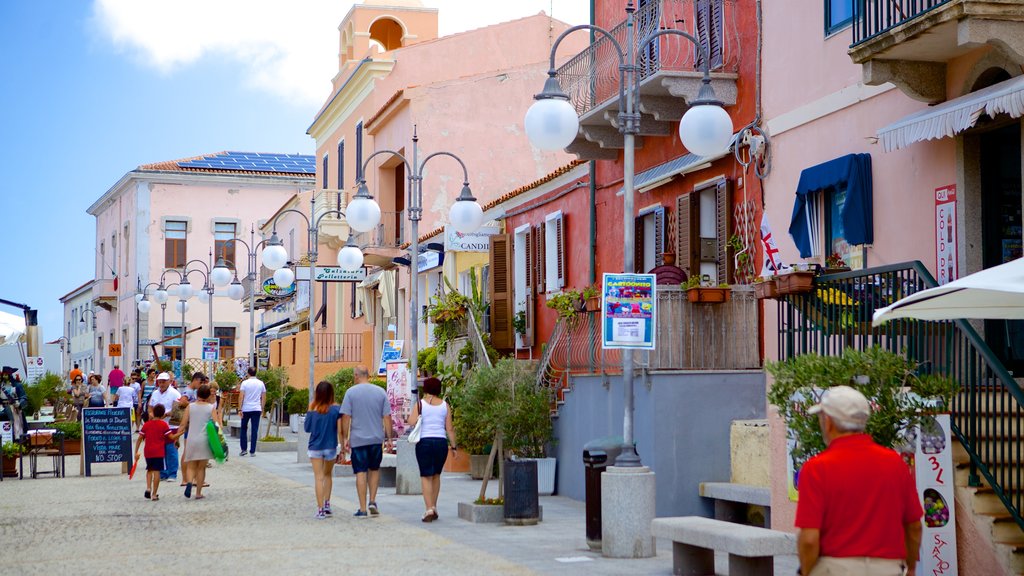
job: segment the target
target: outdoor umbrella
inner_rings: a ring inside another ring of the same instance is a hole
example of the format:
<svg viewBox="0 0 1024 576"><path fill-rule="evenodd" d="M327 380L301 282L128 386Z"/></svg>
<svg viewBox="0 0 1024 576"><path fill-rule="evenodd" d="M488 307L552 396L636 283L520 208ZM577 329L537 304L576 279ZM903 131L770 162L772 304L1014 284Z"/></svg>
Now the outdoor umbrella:
<svg viewBox="0 0 1024 576"><path fill-rule="evenodd" d="M876 310L873 317L873 325L877 326L889 320L904 318L927 320L972 319L1024 319L1024 258L1022 258L969 275L941 286L917 292L890 305Z"/></svg>
<svg viewBox="0 0 1024 576"><path fill-rule="evenodd" d="M7 344L12 344L18 342L26 331L24 318L6 312L0 311L0 345Z"/></svg>

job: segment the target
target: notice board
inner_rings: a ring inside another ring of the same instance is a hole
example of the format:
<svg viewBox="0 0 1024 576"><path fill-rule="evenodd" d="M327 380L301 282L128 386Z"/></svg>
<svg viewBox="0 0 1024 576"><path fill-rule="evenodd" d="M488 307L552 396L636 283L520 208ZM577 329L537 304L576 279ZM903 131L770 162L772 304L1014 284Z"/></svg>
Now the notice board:
<svg viewBox="0 0 1024 576"><path fill-rule="evenodd" d="M106 407L104 408L84 408L82 418L83 432L83 454L86 476L91 476L91 463L132 462L132 452L131 407Z"/></svg>

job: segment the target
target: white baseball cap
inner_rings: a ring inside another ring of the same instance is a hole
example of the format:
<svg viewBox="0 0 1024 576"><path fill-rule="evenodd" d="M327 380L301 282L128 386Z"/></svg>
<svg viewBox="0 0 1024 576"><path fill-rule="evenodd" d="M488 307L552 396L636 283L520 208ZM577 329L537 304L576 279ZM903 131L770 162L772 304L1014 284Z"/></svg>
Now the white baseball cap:
<svg viewBox="0 0 1024 576"><path fill-rule="evenodd" d="M826 390L820 402L808 409L808 414L815 414L822 412L834 419L853 424L862 424L866 423L871 413L870 403L862 393L848 386L836 386Z"/></svg>
<svg viewBox="0 0 1024 576"><path fill-rule="evenodd" d="M157 376L156 381L163 380L170 380L171 376L166 372L162 372Z"/></svg>

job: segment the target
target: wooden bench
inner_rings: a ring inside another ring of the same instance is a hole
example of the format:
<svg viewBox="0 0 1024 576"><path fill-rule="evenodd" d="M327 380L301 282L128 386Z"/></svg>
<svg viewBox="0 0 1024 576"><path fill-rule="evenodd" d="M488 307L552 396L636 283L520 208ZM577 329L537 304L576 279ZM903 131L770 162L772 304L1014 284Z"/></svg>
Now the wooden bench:
<svg viewBox="0 0 1024 576"><path fill-rule="evenodd" d="M723 482L702 482L699 487L700 496L714 500L714 519L741 524L758 526L769 528L771 524L770 511L770 488Z"/></svg>
<svg viewBox="0 0 1024 576"><path fill-rule="evenodd" d="M686 517L658 518L652 521L651 531L654 536L673 540L673 575L702 576L715 574L714 555L716 550L728 553L729 574L733 576L772 576L774 572L774 555L796 555L796 540L793 534L701 517L690 516Z"/></svg>

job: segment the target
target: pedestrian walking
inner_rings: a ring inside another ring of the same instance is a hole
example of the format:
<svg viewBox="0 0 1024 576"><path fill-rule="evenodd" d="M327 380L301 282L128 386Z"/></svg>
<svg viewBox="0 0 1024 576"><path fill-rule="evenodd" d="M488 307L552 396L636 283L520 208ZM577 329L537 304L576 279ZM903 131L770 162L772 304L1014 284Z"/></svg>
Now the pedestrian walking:
<svg viewBox="0 0 1024 576"><path fill-rule="evenodd" d="M116 398L117 391L124 383L125 377L125 373L120 369L118 364L115 364L112 369L108 374L107 383L111 398Z"/></svg>
<svg viewBox="0 0 1024 576"><path fill-rule="evenodd" d="M158 374L155 369L151 369L146 375L142 385L142 393L140 399L140 413L144 423L148 418L148 411L149 401L153 392L157 389L156 378Z"/></svg>
<svg viewBox="0 0 1024 576"><path fill-rule="evenodd" d="M196 488L196 500L204 498L202 491L205 486L205 478L207 465L213 457L208 430L208 423L212 421L219 425L219 420L215 416L210 387L203 383L196 392L197 400L186 407L180 429L171 438L176 439L184 434L189 438L185 445L185 453L183 473L183 477L188 479L184 493L186 498L191 498L194 485Z"/></svg>
<svg viewBox="0 0 1024 576"><path fill-rule="evenodd" d="M104 407L109 403L109 399L106 388L102 384L102 379L100 375L96 374L89 374L89 384L87 388L87 397L88 407Z"/></svg>
<svg viewBox="0 0 1024 576"><path fill-rule="evenodd" d="M152 408L152 416L141 428L135 449L135 459L139 460L139 446L145 443L143 454L146 460L147 472L147 484L144 494L145 498L155 501L159 500L158 493L160 480L165 464L166 446L173 445L171 440L168 436L170 429L168 423L164 420L165 410L163 404L158 404Z"/></svg>
<svg viewBox="0 0 1024 576"><path fill-rule="evenodd" d="M77 418L80 422L82 418L82 412L88 394L86 385L85 385L83 376L80 374L73 379L70 392L72 400L72 403L77 413Z"/></svg>
<svg viewBox="0 0 1024 576"><path fill-rule="evenodd" d="M413 426L422 418L420 426L420 439L415 445L415 452L420 472L425 511L422 518L422 522L432 522L438 518L437 505L441 482L441 474L447 458L450 443L452 450L457 450L451 412L446 402L441 396L441 381L433 376L422 381L421 388L424 397L416 404L410 417L409 424Z"/></svg>
<svg viewBox="0 0 1024 576"><path fill-rule="evenodd" d="M316 518L321 519L332 514L330 502L333 484L333 467L338 456L338 448L343 442L338 422L341 417L341 408L334 401L334 387L330 382L322 381L316 387L313 400L310 404L304 423L304 431L309 434L308 449L307 453L312 465L314 475L315 495L317 506Z"/></svg>
<svg viewBox="0 0 1024 576"><path fill-rule="evenodd" d="M365 518L369 515L375 516L379 514L376 498L379 481L379 470L383 455L383 442L389 442L392 428L389 400L383 388L369 383L368 370L362 366L354 368L354 378L355 384L346 391L341 407L343 450L351 453L352 469L356 476L356 484L359 502L359 509L354 516L358 518Z"/></svg>
<svg viewBox="0 0 1024 576"><path fill-rule="evenodd" d="M264 383L256 377L257 371L253 366L247 370L248 378L241 383L240 390L242 397L242 420L240 428L240 455L245 456L249 454L254 457L256 452L259 427L266 400L266 388ZM246 442L251 436L251 443Z"/></svg>
<svg viewBox="0 0 1024 576"><path fill-rule="evenodd" d="M79 367L79 363L73 363L73 369L69 373L69 381L73 384L77 378L82 377L84 382L84 375L82 371Z"/></svg>
<svg viewBox="0 0 1024 576"><path fill-rule="evenodd" d="M843 576L878 576L914 574L922 532L920 520L923 514L911 470L898 453L875 443L864 431L871 412L870 404L863 394L846 385L827 389L819 403L807 411L817 415L828 448L804 464L799 473L799 497L795 524L798 529L798 551L802 574L810 576L838 575Z"/></svg>
<svg viewBox="0 0 1024 576"><path fill-rule="evenodd" d="M132 412L132 420L135 421L134 412L138 403L138 399L136 389L130 385L121 385L116 392L115 406L119 408L130 408Z"/></svg>
<svg viewBox="0 0 1024 576"><path fill-rule="evenodd" d="M168 373L162 372L156 377L157 387L150 395L148 403L148 411L150 419L155 417L155 406L160 405L164 407L164 413L169 420L174 408L178 403L181 396L179 392L171 386L172 380ZM176 479L179 465L178 460L179 456L177 447L173 442L166 446L164 458L165 462L164 468L161 472L161 480L167 480ZM177 431L173 422L169 422L172 431Z"/></svg>

